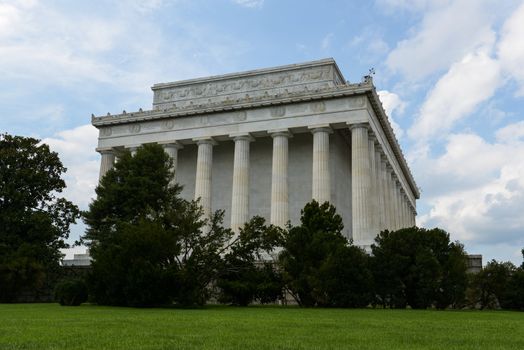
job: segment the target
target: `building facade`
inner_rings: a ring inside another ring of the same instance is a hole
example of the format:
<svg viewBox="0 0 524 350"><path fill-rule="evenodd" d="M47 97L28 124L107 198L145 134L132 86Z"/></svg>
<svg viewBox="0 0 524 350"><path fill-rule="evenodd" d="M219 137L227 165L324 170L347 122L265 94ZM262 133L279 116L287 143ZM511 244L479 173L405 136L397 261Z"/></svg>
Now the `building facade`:
<svg viewBox="0 0 524 350"><path fill-rule="evenodd" d="M92 124L99 129L98 152L102 155L100 173L101 177L113 166L118 150L128 149L132 152L143 143L160 143L173 159L176 181L184 186L182 196L188 199L200 199L206 216L218 209L225 210L225 224L236 231L254 215L261 215L274 225L298 224L303 205L313 199L321 202L328 201L335 205L344 222L344 234L358 245L368 246L382 229L397 229L415 225L416 207L419 192L370 77L365 77L362 82L353 84L346 82L333 58L310 62L211 77L157 84L152 87L154 94L153 109L98 117L92 116Z"/></svg>

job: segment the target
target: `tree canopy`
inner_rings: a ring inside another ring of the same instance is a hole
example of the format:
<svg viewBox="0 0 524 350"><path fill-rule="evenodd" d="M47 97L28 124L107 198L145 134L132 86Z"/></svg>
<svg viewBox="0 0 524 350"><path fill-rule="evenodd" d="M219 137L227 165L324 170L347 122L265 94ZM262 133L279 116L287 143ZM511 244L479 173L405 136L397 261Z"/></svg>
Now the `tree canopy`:
<svg viewBox="0 0 524 350"><path fill-rule="evenodd" d="M175 302L184 305L202 305L209 297L209 285L216 276L221 264L221 257L233 233L221 226L223 212L217 212L208 220L202 220L202 211L198 202L185 200L179 197L181 186L172 184L171 160L159 145L143 145L133 157L129 152L123 152L112 170L108 171L96 189L97 196L83 216L88 228L83 241L90 246L93 260L89 284L94 298L99 304L145 306Z"/></svg>
<svg viewBox="0 0 524 350"><path fill-rule="evenodd" d="M0 139L0 284L0 301L13 301L22 292L33 292L42 286L49 272L57 268L61 257L60 248L65 248L71 225L79 216L79 210L74 204L58 195L67 186L61 176L66 170L56 152L52 152L47 145L34 138L1 134Z"/></svg>
<svg viewBox="0 0 524 350"><path fill-rule="evenodd" d="M343 227L342 218L336 212L335 207L327 202L320 204L314 200L305 206L301 213L301 226L290 227L284 235L283 250L279 257L279 262L282 269L287 288L301 306L328 306L347 307L364 306L368 304L371 298L371 286L372 278L368 265L368 256L360 248L350 245L347 239L341 234Z"/></svg>
<svg viewBox="0 0 524 350"><path fill-rule="evenodd" d="M448 233L438 228L428 230L423 228L411 227L391 232L386 230L380 233L372 246L373 264L373 271L375 278L375 290L378 297L378 302L386 306L402 308L408 305L414 308L426 308L434 305L441 308L452 306L457 306L464 301L467 279L466 275L467 265L467 257L461 244L450 241Z"/></svg>

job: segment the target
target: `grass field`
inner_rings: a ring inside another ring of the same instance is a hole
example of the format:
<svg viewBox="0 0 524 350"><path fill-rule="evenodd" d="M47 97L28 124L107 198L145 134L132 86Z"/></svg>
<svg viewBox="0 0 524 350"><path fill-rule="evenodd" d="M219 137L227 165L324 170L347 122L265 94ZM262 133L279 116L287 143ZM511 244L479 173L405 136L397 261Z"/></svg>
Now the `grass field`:
<svg viewBox="0 0 524 350"><path fill-rule="evenodd" d="M113 308L86 305L78 307L62 307L56 304L0 304L0 349L389 349L524 349L524 313L510 312L383 310L308 309L273 307L208 307L198 310Z"/></svg>

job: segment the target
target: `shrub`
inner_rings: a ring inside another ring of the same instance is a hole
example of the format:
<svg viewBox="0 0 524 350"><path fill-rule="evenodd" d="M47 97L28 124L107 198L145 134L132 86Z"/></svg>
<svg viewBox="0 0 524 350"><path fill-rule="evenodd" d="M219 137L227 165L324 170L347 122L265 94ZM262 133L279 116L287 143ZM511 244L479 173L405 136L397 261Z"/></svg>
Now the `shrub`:
<svg viewBox="0 0 524 350"><path fill-rule="evenodd" d="M65 306L78 306L84 302L86 302L88 296L86 283L80 279L73 279L69 280L63 280L57 283L55 287L55 300L59 302L60 305Z"/></svg>

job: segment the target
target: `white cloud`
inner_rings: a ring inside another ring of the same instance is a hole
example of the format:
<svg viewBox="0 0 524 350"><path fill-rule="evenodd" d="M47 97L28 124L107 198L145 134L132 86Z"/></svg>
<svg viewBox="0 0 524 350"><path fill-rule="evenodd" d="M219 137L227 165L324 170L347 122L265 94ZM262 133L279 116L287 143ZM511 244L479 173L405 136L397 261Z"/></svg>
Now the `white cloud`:
<svg viewBox="0 0 524 350"><path fill-rule="evenodd" d="M68 169L64 176L67 186L62 195L83 209L87 209L87 206L95 194L94 190L98 182L99 164L99 157L95 151L97 143L98 132L97 129L90 125L84 125L69 130L65 130L58 133L54 137L42 139L42 142L48 144L51 150L57 152L64 166Z"/></svg>
<svg viewBox="0 0 524 350"><path fill-rule="evenodd" d="M496 132L496 137L499 142L509 142L518 141L524 139L524 121L519 121L521 122L514 123L500 129Z"/></svg>
<svg viewBox="0 0 524 350"><path fill-rule="evenodd" d="M524 207L524 163L517 160L524 159L524 144L523 140L507 139L491 143L474 134L457 134L450 137L444 154L434 159L428 159L415 163L415 169L420 175L419 180L426 189L424 192L425 200L431 207L429 212L419 217L419 224L430 227L439 226L449 231L454 239L458 239L468 244L478 245L487 244L505 244L524 247L524 217L521 212ZM509 125L497 132L502 133L516 125Z"/></svg>
<svg viewBox="0 0 524 350"><path fill-rule="evenodd" d="M87 6L87 10L61 8L57 5L46 5L36 2L29 7L16 1L8 5L0 5L0 65L2 69L1 81L12 81L18 84L24 81L33 81L40 85L74 86L76 91L101 83L113 86L121 91L146 94L152 84L160 81L181 79L209 74L204 67L230 65L232 56L242 52L242 43L205 26L198 25L183 18L173 18L176 28L186 34L168 40L166 29L152 14L165 4L159 0L109 3L106 11L99 12L95 6ZM176 2L170 2L164 6L177 6Z"/></svg>
<svg viewBox="0 0 524 350"><path fill-rule="evenodd" d="M445 1L439 6L435 6L425 13L419 28L413 29L413 36L399 42L394 50L390 52L386 62L387 66L393 71L400 72L410 80L419 80L435 72L447 69L450 65L471 52L476 51L479 47L492 46L496 36L492 29L492 25L496 18L497 8L492 2L460 0L449 2Z"/></svg>
<svg viewBox="0 0 524 350"><path fill-rule="evenodd" d="M241 6L251 8L260 8L263 6L264 2L264 0L231 0L235 3Z"/></svg>
<svg viewBox="0 0 524 350"><path fill-rule="evenodd" d="M399 139L403 137L404 132L395 119L398 114L403 114L406 104L397 94L390 92L386 90L376 92L379 96L383 106L390 121L393 129L396 135ZM395 118L393 117L395 114Z"/></svg>
<svg viewBox="0 0 524 350"><path fill-rule="evenodd" d="M321 48L324 50L326 50L330 48L332 40L333 40L334 34L335 33L328 33L322 40L321 44Z"/></svg>
<svg viewBox="0 0 524 350"><path fill-rule="evenodd" d="M493 59L484 50L480 50L475 53L466 55L461 61L453 64L449 70L437 83L429 93L421 108L420 113L408 133L412 139L425 139L448 130L459 120L468 116L482 102L492 97L496 90L502 82L499 63Z"/></svg>
<svg viewBox="0 0 524 350"><path fill-rule="evenodd" d="M388 44L384 41L382 32L375 27L365 27L359 34L354 36L349 42L348 45L350 52L353 57L358 57L359 61L368 64L382 62L384 54L385 56L389 50Z"/></svg>
<svg viewBox="0 0 524 350"><path fill-rule="evenodd" d="M524 33L524 2L504 24L501 35L501 38L498 47L498 54L503 68L509 75L515 78L520 85L520 89L517 94L524 97L524 47L523 43Z"/></svg>

